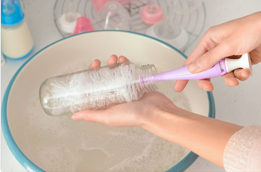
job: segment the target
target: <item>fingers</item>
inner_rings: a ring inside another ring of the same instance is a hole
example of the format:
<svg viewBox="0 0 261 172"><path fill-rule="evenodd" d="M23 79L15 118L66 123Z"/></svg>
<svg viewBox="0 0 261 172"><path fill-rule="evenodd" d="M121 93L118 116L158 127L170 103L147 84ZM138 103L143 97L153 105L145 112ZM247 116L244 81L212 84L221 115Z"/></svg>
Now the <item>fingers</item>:
<svg viewBox="0 0 261 172"><path fill-rule="evenodd" d="M119 58L115 55L111 55L111 56L107 62L107 65L113 65L117 63L118 59Z"/></svg>
<svg viewBox="0 0 261 172"><path fill-rule="evenodd" d="M257 64L261 62L261 44L259 47L252 51L250 53L251 60L253 65Z"/></svg>
<svg viewBox="0 0 261 172"><path fill-rule="evenodd" d="M113 65L117 63L117 61L120 63L125 62L130 60L128 59L124 56L120 56L118 60L118 57L116 55L112 55L109 59L107 63L109 65Z"/></svg>
<svg viewBox="0 0 261 172"><path fill-rule="evenodd" d="M119 63L122 63L128 61L130 60L124 56L120 56L119 59Z"/></svg>
<svg viewBox="0 0 261 172"><path fill-rule="evenodd" d="M237 69L233 72L231 72L227 74L222 76L223 80L224 80L225 84L231 87L238 86L239 84L238 79L242 81L246 80L250 76L250 72L248 70L244 69ZM197 80L198 86L202 89L208 91L212 91L214 90L214 86L213 85L210 81L210 79L206 79L204 80ZM176 82L174 87L175 91L180 92L184 89L188 82L189 81L185 81L181 80Z"/></svg>
<svg viewBox="0 0 261 172"><path fill-rule="evenodd" d="M174 89L176 92L180 92L183 91L186 86L188 82L187 80L179 80L175 82Z"/></svg>
<svg viewBox="0 0 261 172"><path fill-rule="evenodd" d="M223 80L224 80L225 84L231 87L238 86L239 84L238 79L242 81L246 80L249 77L250 73L248 70L244 69L238 69L234 71L222 76ZM198 86L202 89L206 90L207 91L213 91L214 88L212 82L211 84L210 79L207 79L203 80L197 80L198 84Z"/></svg>
<svg viewBox="0 0 261 172"><path fill-rule="evenodd" d="M204 80L197 80L198 85L200 88L205 90L206 91L213 91L214 88L212 82L211 84L210 79L206 79ZM187 81L179 80L181 81L176 81L175 85L174 87L175 91L179 92L183 91L183 90L187 84L189 82Z"/></svg>
<svg viewBox="0 0 261 172"><path fill-rule="evenodd" d="M117 64L118 60L118 57L116 55L112 55L109 59L107 63L107 65L112 65ZM99 68L101 63L100 60L96 60L98 59L94 60L90 66L89 65L89 69L95 68ZM119 59L119 63L126 62L124 61L129 61L126 57L122 56L120 56Z"/></svg>
<svg viewBox="0 0 261 172"><path fill-rule="evenodd" d="M207 39L204 37L208 37L204 35L200 42L199 43L193 51L188 57L184 64L184 66L189 64L191 63L201 56L207 52L207 48L206 50L205 45L207 44L205 39Z"/></svg>
<svg viewBox="0 0 261 172"><path fill-rule="evenodd" d="M236 79L238 79L242 81L246 80L250 76L250 72L248 70L244 69L237 69L229 73L222 76L223 79L226 85L231 87L238 86L239 84L238 80Z"/></svg>
<svg viewBox="0 0 261 172"><path fill-rule="evenodd" d="M250 75L250 72L248 70L244 69L236 69L234 71L222 76L223 80L224 80L225 84L231 87L238 86L239 84L238 79L241 81L247 80ZM198 86L203 89L207 91L213 91L214 88L212 82L211 84L210 79L205 79L207 80L198 80Z"/></svg>
<svg viewBox="0 0 261 172"><path fill-rule="evenodd" d="M224 38L224 33L218 29L217 30L217 26L213 27L212 27L205 33L200 41L196 47L193 51L189 56L186 61L184 65L187 65L191 63L203 55L210 50L216 47Z"/></svg>
<svg viewBox="0 0 261 172"><path fill-rule="evenodd" d="M206 91L213 91L214 89L213 85L210 81L210 79L206 79L202 80L197 80L198 86L202 89Z"/></svg>
<svg viewBox="0 0 261 172"><path fill-rule="evenodd" d="M71 118L72 120L77 121L84 120L82 121L92 122L107 123L107 118L105 117L108 117L108 112L109 114L108 110L84 110L86 111L76 112Z"/></svg>
<svg viewBox="0 0 261 172"><path fill-rule="evenodd" d="M183 66L191 64L193 62L206 53L210 50L214 48L219 43L220 39L214 38L217 37L216 30L215 28L212 28L208 30L199 43L193 51L189 56L185 62ZM176 82L174 87L175 91L179 92L183 91L183 90L186 86L188 82L189 81L176 81ZM206 87L209 89L211 89L211 87L208 83ZM212 87L214 86L211 83ZM222 37L221 35L220 38Z"/></svg>
<svg viewBox="0 0 261 172"><path fill-rule="evenodd" d="M223 41L223 42L218 45L214 48L210 50L204 54L196 60L189 65L188 70L192 73L197 73L208 69L214 66L217 62L225 57L232 56L233 54L232 49L228 44L226 40Z"/></svg>
<svg viewBox="0 0 261 172"><path fill-rule="evenodd" d="M99 68L101 63L100 60L96 60L98 59L94 60L90 66L89 65L89 69L95 68Z"/></svg>
<svg viewBox="0 0 261 172"><path fill-rule="evenodd" d="M223 79L226 85L232 87L240 85L239 84L239 82L235 77L233 70L232 72L230 72L222 76Z"/></svg>
<svg viewBox="0 0 261 172"><path fill-rule="evenodd" d="M250 77L250 72L248 70L244 69L236 69L235 71L234 69L234 74L236 78L237 78L241 81L246 81L244 80L248 79L249 75Z"/></svg>

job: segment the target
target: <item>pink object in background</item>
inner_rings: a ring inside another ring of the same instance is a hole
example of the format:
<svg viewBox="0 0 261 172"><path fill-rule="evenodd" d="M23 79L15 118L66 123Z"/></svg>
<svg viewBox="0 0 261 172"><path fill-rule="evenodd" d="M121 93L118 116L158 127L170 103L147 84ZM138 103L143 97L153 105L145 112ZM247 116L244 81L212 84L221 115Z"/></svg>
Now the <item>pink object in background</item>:
<svg viewBox="0 0 261 172"><path fill-rule="evenodd" d="M87 32L92 31L94 31L93 27L90 20L88 18L84 17L79 17L77 20L76 26L73 34L75 35L75 34Z"/></svg>
<svg viewBox="0 0 261 172"><path fill-rule="evenodd" d="M159 6L153 3L145 6L144 6L141 14L141 18L145 23L150 24L154 24L162 20L163 19L163 15L162 8Z"/></svg>
<svg viewBox="0 0 261 172"><path fill-rule="evenodd" d="M98 11L99 11L101 7L105 4L110 1L114 1L118 2L122 5L124 5L130 3L131 1L135 1L133 0L91 0L92 3L95 10Z"/></svg>

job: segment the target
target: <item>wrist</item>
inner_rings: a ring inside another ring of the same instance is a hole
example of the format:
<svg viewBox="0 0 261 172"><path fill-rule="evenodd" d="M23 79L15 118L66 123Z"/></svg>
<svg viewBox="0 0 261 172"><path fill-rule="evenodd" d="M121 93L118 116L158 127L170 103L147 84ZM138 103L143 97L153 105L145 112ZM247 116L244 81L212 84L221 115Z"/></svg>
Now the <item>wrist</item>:
<svg viewBox="0 0 261 172"><path fill-rule="evenodd" d="M164 104L160 106L154 107L152 111L142 120L140 127L149 131L154 130L151 128L155 128L159 123L162 123L159 121L165 120L170 118L174 118L175 114L179 114L183 109L181 109L177 107L172 103L167 103L169 104Z"/></svg>

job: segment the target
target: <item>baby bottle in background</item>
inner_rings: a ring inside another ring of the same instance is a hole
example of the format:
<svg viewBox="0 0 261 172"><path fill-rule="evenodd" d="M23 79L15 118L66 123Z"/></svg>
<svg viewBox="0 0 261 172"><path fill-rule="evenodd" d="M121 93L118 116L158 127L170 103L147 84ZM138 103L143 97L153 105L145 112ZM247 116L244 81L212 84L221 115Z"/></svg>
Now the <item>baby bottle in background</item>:
<svg viewBox="0 0 261 172"><path fill-rule="evenodd" d="M22 8L19 0L1 0L1 32L2 36L1 40L2 52L4 56L9 58L16 59L20 59L25 57L31 53L33 46L33 40L26 22Z"/></svg>

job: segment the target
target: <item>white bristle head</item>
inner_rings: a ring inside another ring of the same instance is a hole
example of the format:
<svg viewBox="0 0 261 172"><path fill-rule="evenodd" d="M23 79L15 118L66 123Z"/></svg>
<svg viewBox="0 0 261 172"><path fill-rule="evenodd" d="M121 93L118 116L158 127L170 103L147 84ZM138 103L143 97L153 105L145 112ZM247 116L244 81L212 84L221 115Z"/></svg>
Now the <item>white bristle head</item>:
<svg viewBox="0 0 261 172"><path fill-rule="evenodd" d="M63 78L59 78L50 84L50 91L49 104L50 106L50 101L52 106L47 107L51 110L52 115L58 116L66 111L74 112L89 109L94 109L103 108L115 104L134 101L139 99L142 95L144 93L140 87L138 77L135 71L137 68L135 64L131 63L125 65L123 64L116 67L103 67L98 70L89 70L82 72L71 74L67 76L63 76Z"/></svg>

